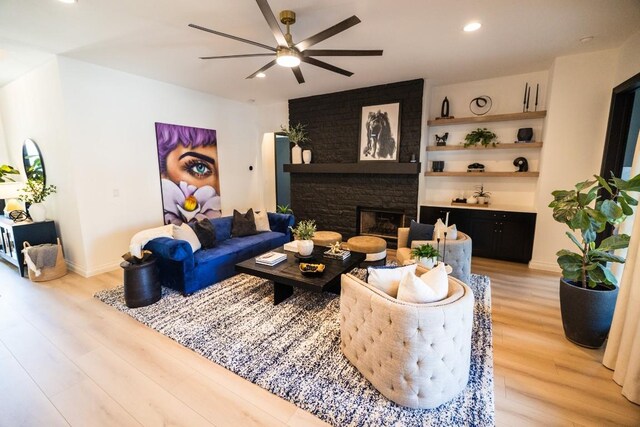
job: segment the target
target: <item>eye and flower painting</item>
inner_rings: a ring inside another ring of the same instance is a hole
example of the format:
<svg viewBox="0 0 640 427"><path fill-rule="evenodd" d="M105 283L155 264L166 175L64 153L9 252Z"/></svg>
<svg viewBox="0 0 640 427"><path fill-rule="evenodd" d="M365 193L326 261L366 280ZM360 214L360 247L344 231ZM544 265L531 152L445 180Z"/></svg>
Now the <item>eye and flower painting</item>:
<svg viewBox="0 0 640 427"><path fill-rule="evenodd" d="M161 183L164 218L164 223L180 225L184 222L193 222L206 218L216 218L221 216L221 206L218 156L216 130L161 123L155 123Z"/></svg>

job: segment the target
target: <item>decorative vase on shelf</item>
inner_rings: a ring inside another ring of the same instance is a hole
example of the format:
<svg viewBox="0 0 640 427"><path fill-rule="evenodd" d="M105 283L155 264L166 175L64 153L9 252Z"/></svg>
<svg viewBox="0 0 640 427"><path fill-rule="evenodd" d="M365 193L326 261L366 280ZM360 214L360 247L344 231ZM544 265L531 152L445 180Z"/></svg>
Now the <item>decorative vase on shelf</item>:
<svg viewBox="0 0 640 427"><path fill-rule="evenodd" d="M485 204L489 201L488 200L486 197L480 196L481 197L477 197L478 204L484 205Z"/></svg>
<svg viewBox="0 0 640 427"><path fill-rule="evenodd" d="M312 155L312 151L308 149L302 151L302 157L303 161L305 164L309 164L311 163Z"/></svg>
<svg viewBox="0 0 640 427"><path fill-rule="evenodd" d="M300 146L296 144L291 150L291 160L292 164L302 164L302 150Z"/></svg>
<svg viewBox="0 0 640 427"><path fill-rule="evenodd" d="M29 214L34 222L41 222L46 220L46 209L43 203L32 203L29 208L28 210Z"/></svg>
<svg viewBox="0 0 640 427"><path fill-rule="evenodd" d="M299 255L304 256L309 256L313 252L314 244L313 240L297 240L298 251Z"/></svg>

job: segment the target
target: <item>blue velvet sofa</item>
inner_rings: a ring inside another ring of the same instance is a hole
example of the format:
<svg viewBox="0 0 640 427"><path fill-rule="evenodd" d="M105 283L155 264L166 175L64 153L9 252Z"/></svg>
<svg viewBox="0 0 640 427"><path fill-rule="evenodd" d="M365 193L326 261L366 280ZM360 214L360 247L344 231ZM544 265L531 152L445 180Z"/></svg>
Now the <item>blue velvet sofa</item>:
<svg viewBox="0 0 640 427"><path fill-rule="evenodd" d="M157 259L162 285L179 291L187 295L230 277L235 274L235 264L281 246L291 241L291 233L289 227L294 225L294 216L287 214L268 213L268 217L271 231L259 233L255 235L243 237L231 237L232 220L231 216L212 219L216 233L216 247L209 249L201 249L193 253L191 247L186 241L173 239L164 237L153 239L145 245L145 249L152 251Z"/></svg>

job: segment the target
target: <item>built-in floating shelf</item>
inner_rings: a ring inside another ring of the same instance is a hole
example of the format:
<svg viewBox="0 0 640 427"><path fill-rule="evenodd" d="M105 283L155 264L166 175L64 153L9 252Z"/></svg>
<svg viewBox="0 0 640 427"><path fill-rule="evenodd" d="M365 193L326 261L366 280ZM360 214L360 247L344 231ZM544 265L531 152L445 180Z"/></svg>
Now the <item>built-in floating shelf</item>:
<svg viewBox="0 0 640 427"><path fill-rule="evenodd" d="M300 164L287 164L283 165L284 172L297 173L322 174L386 174L409 175L419 174L421 170L421 163L407 163L385 162L379 162L343 163L322 163Z"/></svg>
<svg viewBox="0 0 640 427"><path fill-rule="evenodd" d="M530 112L492 115L483 116L465 117L446 119L432 119L427 122L429 126L441 126L475 123L497 122L504 121L526 120L531 119L540 119L546 117L546 111L538 111L536 112Z"/></svg>
<svg viewBox="0 0 640 427"><path fill-rule="evenodd" d="M430 177L434 176L441 177L475 177L473 178L482 177L517 177L521 178L530 177L539 177L539 172L473 172L430 172L428 171L423 174Z"/></svg>
<svg viewBox="0 0 640 427"><path fill-rule="evenodd" d="M438 146L430 145L426 147L426 151L455 151L478 150L482 150L489 151L497 149L530 149L541 148L543 144L542 142L532 142L530 143L501 143L494 147L492 146L485 147L483 146L473 146L466 148L462 145L456 145Z"/></svg>

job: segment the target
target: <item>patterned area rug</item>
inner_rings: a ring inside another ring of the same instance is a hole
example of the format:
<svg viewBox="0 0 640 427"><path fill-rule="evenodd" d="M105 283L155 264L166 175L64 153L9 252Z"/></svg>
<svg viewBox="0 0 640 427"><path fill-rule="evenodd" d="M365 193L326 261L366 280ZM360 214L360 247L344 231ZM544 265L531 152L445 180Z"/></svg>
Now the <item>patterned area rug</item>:
<svg viewBox="0 0 640 427"><path fill-rule="evenodd" d="M95 297L233 372L308 411L334 426L494 426L493 360L491 319L490 282L487 276L472 275L471 284L476 299L472 341L470 380L466 389L451 401L431 410L417 410L398 406L381 395L348 361L340 351L339 296L327 293L320 294L296 289L293 296L277 306L273 306L273 286L269 281L244 274L240 274L185 298L180 293L163 288L162 300L148 307L128 309L124 302L123 287L99 292Z"/></svg>

